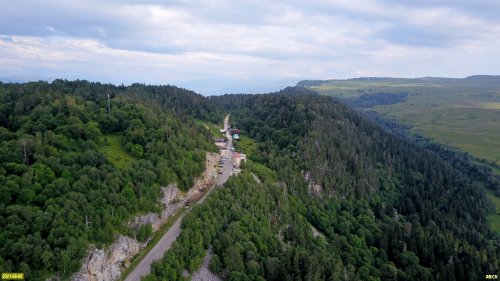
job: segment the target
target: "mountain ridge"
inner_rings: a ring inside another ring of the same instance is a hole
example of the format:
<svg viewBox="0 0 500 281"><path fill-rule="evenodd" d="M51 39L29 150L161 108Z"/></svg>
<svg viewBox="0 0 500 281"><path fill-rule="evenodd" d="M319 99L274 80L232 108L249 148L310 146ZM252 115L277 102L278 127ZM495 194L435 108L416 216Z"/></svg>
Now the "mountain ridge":
<svg viewBox="0 0 500 281"><path fill-rule="evenodd" d="M459 78L435 77L400 78L394 77L363 77L343 79L335 79L313 80L302 80L297 83L296 86L304 87L319 86L329 83L348 82L354 82L358 81L365 82L369 81L374 82L419 82L423 83L430 82L445 82L460 83L464 82L489 83L500 83L500 75L472 75L467 77Z"/></svg>

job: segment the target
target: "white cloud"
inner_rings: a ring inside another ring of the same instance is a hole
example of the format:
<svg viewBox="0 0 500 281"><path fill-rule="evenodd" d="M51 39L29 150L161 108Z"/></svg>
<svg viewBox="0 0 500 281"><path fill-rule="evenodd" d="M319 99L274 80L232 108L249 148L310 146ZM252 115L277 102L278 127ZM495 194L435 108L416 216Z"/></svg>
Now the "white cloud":
<svg viewBox="0 0 500 281"><path fill-rule="evenodd" d="M49 31L53 33L57 32L56 31L56 29L54 27L50 26L45 26L44 28Z"/></svg>
<svg viewBox="0 0 500 281"><path fill-rule="evenodd" d="M306 78L345 78L362 75L377 76L463 76L475 73L498 73L498 66L491 58L500 57L500 40L495 37L500 31L500 21L492 17L480 17L480 8L469 14L461 5L445 2L418 4L384 0L363 0L341 1L312 0L305 4L301 1L276 1L272 2L215 0L167 1L115 1L79 0L62 2L51 0L42 3L32 0L0 2L0 9L7 12L0 20L0 78L11 75L30 77L53 78L62 77L71 79L82 78L118 83L124 82L171 83L185 86L194 85L202 91L218 81L235 85L245 91L252 82L258 85L278 85L272 81L288 81ZM18 2L28 5L33 9L20 9Z"/></svg>
<svg viewBox="0 0 500 281"><path fill-rule="evenodd" d="M96 26L95 29L100 35L101 37L105 37L107 36L106 32L103 28Z"/></svg>

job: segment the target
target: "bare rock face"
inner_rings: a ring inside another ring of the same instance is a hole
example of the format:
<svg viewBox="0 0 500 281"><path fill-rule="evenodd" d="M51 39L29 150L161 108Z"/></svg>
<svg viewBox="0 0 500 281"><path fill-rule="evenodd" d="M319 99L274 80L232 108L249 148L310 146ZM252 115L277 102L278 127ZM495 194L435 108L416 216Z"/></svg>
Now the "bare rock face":
<svg viewBox="0 0 500 281"><path fill-rule="evenodd" d="M142 244L136 240L126 236L121 235L109 248L108 253L100 249L91 249L84 260L81 270L73 275L71 281L112 281L117 279L120 275L124 268L128 267L130 259L139 252L139 250L147 244ZM150 213L136 217L129 225L138 230L141 225L148 224L152 225L153 231L157 231L166 221L167 219L179 209L185 206L186 201L175 184L170 185L162 188L162 194L161 203L163 206L163 210L160 216L154 213Z"/></svg>
<svg viewBox="0 0 500 281"><path fill-rule="evenodd" d="M119 239L112 244L107 255L102 249L92 249L85 259L82 267L79 272L74 275L71 279L73 281L107 281L116 280L120 275L123 269L132 256L138 253L140 249L140 244L137 240L124 236L120 236Z"/></svg>
<svg viewBox="0 0 500 281"><path fill-rule="evenodd" d="M192 276L191 281L221 281L221 278L220 278L209 270L209 265L212 255L212 250L210 247L207 251L206 255L201 266Z"/></svg>
<svg viewBox="0 0 500 281"><path fill-rule="evenodd" d="M307 172L304 172L304 178L305 180L308 184L308 194L316 197L321 197L322 195L323 190L322 186L315 182L309 171L305 171Z"/></svg>
<svg viewBox="0 0 500 281"><path fill-rule="evenodd" d="M141 247L140 243L136 240L126 236L120 236L116 242L111 245L110 250L110 254L108 262L112 264L120 264L128 260L133 256L138 253Z"/></svg>
<svg viewBox="0 0 500 281"><path fill-rule="evenodd" d="M104 269L106 265L106 256L103 250L97 249L92 249L89 254L84 261L84 264L79 272L74 275L71 280L74 281L84 281L105 280L112 280L107 271L105 273Z"/></svg>
<svg viewBox="0 0 500 281"><path fill-rule="evenodd" d="M161 216L161 224L165 223L168 218L172 215L179 209L185 206L187 198L184 198L175 184L170 185L162 188L163 195L161 201L164 207Z"/></svg>
<svg viewBox="0 0 500 281"><path fill-rule="evenodd" d="M151 224L153 231L155 232L165 223L168 218L185 205L185 201L184 198L175 184L172 184L161 189L162 195L160 201L163 206L163 210L160 216L154 213L150 213L136 217L132 223L134 229L138 230L140 226L147 224Z"/></svg>
<svg viewBox="0 0 500 281"><path fill-rule="evenodd" d="M133 223L134 228L137 232L140 226L147 224L151 224L152 228L154 232L158 230L161 225L161 223L160 219L158 215L153 213L150 213L136 217Z"/></svg>

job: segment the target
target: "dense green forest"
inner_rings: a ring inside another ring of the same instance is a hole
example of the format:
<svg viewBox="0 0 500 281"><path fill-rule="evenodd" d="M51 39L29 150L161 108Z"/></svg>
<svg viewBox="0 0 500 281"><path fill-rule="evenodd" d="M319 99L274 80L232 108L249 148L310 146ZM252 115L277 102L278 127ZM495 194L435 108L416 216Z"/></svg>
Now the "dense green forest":
<svg viewBox="0 0 500 281"><path fill-rule="evenodd" d="M181 237L163 259L154 266L153 273L145 280L183 280L182 269L193 272L199 265L209 244L213 246L212 270L228 280L483 280L485 274L496 274L499 269L499 238L488 227L485 216L494 209L485 196L483 186L499 188L498 178L469 175L464 167L460 169L450 160L456 157L434 151L423 145L415 144L386 132L363 116L330 98L318 96L299 88L290 88L279 93L266 95L228 95L211 99L216 106L230 112L234 125L257 143L257 150L253 152L243 174L229 181L221 190L214 192L203 206L198 206L185 218ZM324 236L314 237L311 225L318 229ZM251 177L251 171L264 181L261 185Z"/></svg>
<svg viewBox="0 0 500 281"><path fill-rule="evenodd" d="M392 119L408 127L411 133L421 135L434 141L466 152L479 159L486 160L498 175L500 175L500 151L497 146L500 141L500 112L498 108L500 100L500 76L484 75L477 75L464 78L440 78L430 77L409 79L405 78L379 78L375 77L340 80L308 81L302 81L296 84L310 89L320 94L334 97L354 108L366 112L368 108L372 113L376 112L386 118Z"/></svg>
<svg viewBox="0 0 500 281"><path fill-rule="evenodd" d="M184 269L192 273L199 267L208 248L212 247L213 255L209 268L225 280L483 280L485 274L498 274L500 258L499 237L488 228L485 216L493 211L493 205L486 199L483 186L498 192L500 185L498 177L492 176L489 170L475 164L464 154L388 132L366 117L329 97L319 96L299 87L288 88L278 93L262 95L226 95L209 99L189 91L171 86L151 86L136 84L127 87L86 82L56 80L52 83L0 84L0 271L24 272L29 280L41 280L54 275L66 278L79 269L83 256L90 245L101 246L114 240L119 232L133 237L139 235L125 223L139 213L160 211L158 201L161 187L174 182L184 191L191 186L194 178L203 171L206 151L214 151L209 132L198 120L219 124L225 113L231 113L231 124L240 128L245 141L253 147L240 175L229 179L224 186L215 190L203 204L194 206L184 217L181 234L162 260L155 263L147 280L186 280Z"/></svg>
<svg viewBox="0 0 500 281"><path fill-rule="evenodd" d="M206 99L192 92L170 86L146 86L137 84L127 87L77 81L72 82L57 80L51 83L41 82L21 84L0 84L0 272L24 272L27 280L42 280L55 274L65 278L79 269L83 257L90 244L100 247L113 241L118 233L135 236L134 231L126 226L126 222L134 215L146 212L160 212L158 201L161 187L174 182L184 191L191 186L194 178L205 169L205 151L214 151L209 132L195 123L193 117L210 119Z"/></svg>
<svg viewBox="0 0 500 281"><path fill-rule="evenodd" d="M493 191L496 196L500 198L500 175L496 175L492 167L496 167L496 165L484 159L479 159L466 152L440 144L432 140L421 135L411 133L409 127L401 124L389 118L385 117L374 111L363 111L364 115L391 133L398 137L423 147L437 154L445 161L450 164L456 169L460 171L478 184L483 186L488 189Z"/></svg>

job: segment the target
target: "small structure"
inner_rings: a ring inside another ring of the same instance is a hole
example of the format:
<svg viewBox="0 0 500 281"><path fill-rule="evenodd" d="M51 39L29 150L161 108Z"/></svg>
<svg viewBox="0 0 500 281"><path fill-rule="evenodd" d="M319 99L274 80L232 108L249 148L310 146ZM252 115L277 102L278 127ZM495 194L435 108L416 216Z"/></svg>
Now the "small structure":
<svg viewBox="0 0 500 281"><path fill-rule="evenodd" d="M224 129L220 129L219 131L220 133L225 134L226 132L226 130Z"/></svg>
<svg viewBox="0 0 500 281"><path fill-rule="evenodd" d="M227 149L227 147L219 147L219 154L223 157L228 157L226 156L230 153Z"/></svg>
<svg viewBox="0 0 500 281"><path fill-rule="evenodd" d="M234 140L239 140L240 138L239 134L233 134L233 136L232 136Z"/></svg>
<svg viewBox="0 0 500 281"><path fill-rule="evenodd" d="M227 147L226 139L224 138L216 138L218 139L214 139L215 145L220 149L226 148L227 150L226 145Z"/></svg>
<svg viewBox="0 0 500 281"><path fill-rule="evenodd" d="M241 153L235 152L233 152L234 165L232 166L235 168L239 168L241 166L241 162L246 162L246 155Z"/></svg>
<svg viewBox="0 0 500 281"><path fill-rule="evenodd" d="M215 143L217 147L221 150L222 149L228 149L224 147L226 147L226 144L224 143Z"/></svg>

